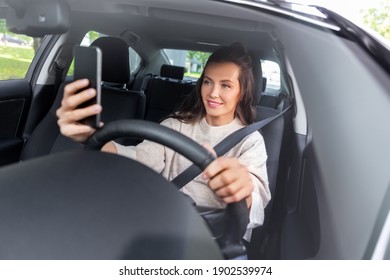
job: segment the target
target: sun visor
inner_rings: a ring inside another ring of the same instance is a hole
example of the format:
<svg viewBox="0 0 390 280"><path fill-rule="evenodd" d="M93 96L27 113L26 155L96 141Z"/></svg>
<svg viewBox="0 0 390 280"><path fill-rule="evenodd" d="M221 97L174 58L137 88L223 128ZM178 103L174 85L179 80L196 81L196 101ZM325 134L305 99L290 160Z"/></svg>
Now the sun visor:
<svg viewBox="0 0 390 280"><path fill-rule="evenodd" d="M57 0L6 0L10 7L8 10L6 19L7 23L7 28L12 32L20 34L24 34L33 37L42 37L48 34L61 34L66 32L70 25L70 10L68 5L65 1Z"/></svg>

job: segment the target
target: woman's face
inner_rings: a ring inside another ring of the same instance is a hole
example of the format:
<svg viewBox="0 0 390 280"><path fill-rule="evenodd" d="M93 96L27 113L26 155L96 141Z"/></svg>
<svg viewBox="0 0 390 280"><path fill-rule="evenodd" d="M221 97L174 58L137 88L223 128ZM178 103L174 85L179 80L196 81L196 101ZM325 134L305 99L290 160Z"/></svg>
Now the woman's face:
<svg viewBox="0 0 390 280"><path fill-rule="evenodd" d="M206 113L206 120L209 125L218 126L230 123L234 118L235 111L240 98L240 82L239 84L240 67L234 63L228 62L221 63L212 63L207 66L204 73L204 77L201 88L201 94Z"/></svg>

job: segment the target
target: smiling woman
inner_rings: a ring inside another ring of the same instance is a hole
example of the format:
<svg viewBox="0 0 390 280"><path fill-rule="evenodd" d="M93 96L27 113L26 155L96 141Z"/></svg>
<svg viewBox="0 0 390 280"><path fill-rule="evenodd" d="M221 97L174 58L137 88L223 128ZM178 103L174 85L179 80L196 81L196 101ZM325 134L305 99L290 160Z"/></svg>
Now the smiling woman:
<svg viewBox="0 0 390 280"><path fill-rule="evenodd" d="M246 49L239 43L217 49L209 58L193 93L188 96L182 107L169 118L164 120L161 124L181 133L204 145L211 147L233 132L255 121L254 110L246 107L252 105L254 98L254 83L251 59ZM195 178L181 190L188 195L200 206L209 207L225 208L227 204L245 200L250 213L250 217L244 238L250 242L252 229L262 224L264 219L264 209L270 199L266 166L266 154L264 140L257 130L228 152L229 158L219 157L205 169L202 175ZM79 142L83 142L96 130L81 123L81 119L101 112L102 106L94 105L81 109L78 106L96 94L92 89L83 89L88 85L86 80L78 80L66 86L61 106L57 111L58 123L63 134ZM102 150L125 156L136 160L152 168L170 181L181 173L189 166L187 160L170 149L149 141L145 141L135 147L126 147L115 142L111 142L105 145Z"/></svg>
<svg viewBox="0 0 390 280"><path fill-rule="evenodd" d="M206 119L209 125L217 126L226 124L232 121L236 114L237 106L241 97L245 92L241 93L241 88L239 80L241 70L239 66L231 62L219 63L214 62L207 65L203 78L203 82L201 88L203 102L206 112Z"/></svg>

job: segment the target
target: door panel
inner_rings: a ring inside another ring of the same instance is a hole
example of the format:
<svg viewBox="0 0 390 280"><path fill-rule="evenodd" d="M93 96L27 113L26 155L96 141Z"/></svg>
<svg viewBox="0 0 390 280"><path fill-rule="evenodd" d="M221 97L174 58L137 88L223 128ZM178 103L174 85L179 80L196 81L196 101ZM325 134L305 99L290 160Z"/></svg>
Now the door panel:
<svg viewBox="0 0 390 280"><path fill-rule="evenodd" d="M298 143L297 148L294 154L291 175L285 195L285 216L282 223L281 232L281 241L280 245L281 251L281 259L306 259L314 257L318 251L320 244L320 225L319 220L318 197L316 191L321 182L316 161L313 150L313 146L310 141L307 145L307 140L305 136L296 136L296 142Z"/></svg>
<svg viewBox="0 0 390 280"><path fill-rule="evenodd" d="M7 80L5 81L0 81L0 165L8 164L19 160L21 151L23 146L23 139L22 135L28 111L29 103L30 103L31 91L29 83L25 80Z"/></svg>

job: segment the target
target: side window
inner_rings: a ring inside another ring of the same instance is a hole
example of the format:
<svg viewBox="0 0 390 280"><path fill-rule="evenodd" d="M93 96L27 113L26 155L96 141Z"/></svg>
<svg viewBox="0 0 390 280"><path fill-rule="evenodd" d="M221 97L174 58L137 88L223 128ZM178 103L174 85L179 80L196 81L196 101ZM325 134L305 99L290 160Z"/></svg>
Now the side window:
<svg viewBox="0 0 390 280"><path fill-rule="evenodd" d="M272 92L276 90L280 90L281 86L281 77L280 68L278 64L272 61L266 60L261 60L262 69L263 77L267 79L266 83L266 87L265 91L268 92Z"/></svg>
<svg viewBox="0 0 390 280"><path fill-rule="evenodd" d="M130 69L130 73L133 73L139 70L141 66L142 62L142 60L138 53L133 49L129 46L129 55ZM84 37L80 45L85 46L89 46L92 42L100 37L102 37L106 36L106 35L99 33L95 31L89 31ZM72 60L72 63L68 71L68 76L73 76L74 70L74 64Z"/></svg>
<svg viewBox="0 0 390 280"><path fill-rule="evenodd" d="M135 50L130 47L129 48L130 69L130 73L132 73L132 74L136 72L140 69L142 62L142 60L140 56Z"/></svg>
<svg viewBox="0 0 390 280"><path fill-rule="evenodd" d="M0 19L0 80L17 79L23 79L25 76L37 50L40 44L41 38L34 38L23 35L15 34L8 31L6 27L6 23L5 19Z"/></svg>

